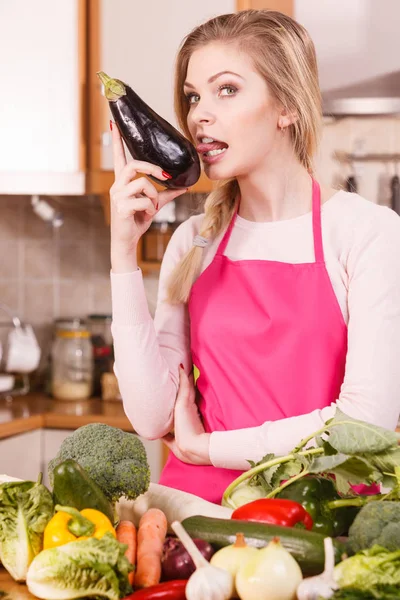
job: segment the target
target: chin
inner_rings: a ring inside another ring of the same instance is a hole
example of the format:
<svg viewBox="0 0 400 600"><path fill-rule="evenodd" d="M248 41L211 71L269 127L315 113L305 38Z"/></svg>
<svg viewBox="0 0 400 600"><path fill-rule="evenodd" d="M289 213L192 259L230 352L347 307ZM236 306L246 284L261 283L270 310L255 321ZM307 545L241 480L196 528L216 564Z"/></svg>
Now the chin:
<svg viewBox="0 0 400 600"><path fill-rule="evenodd" d="M238 169L229 168L229 167L221 165L204 165L204 171L207 177L212 181L217 181L226 180L238 177Z"/></svg>

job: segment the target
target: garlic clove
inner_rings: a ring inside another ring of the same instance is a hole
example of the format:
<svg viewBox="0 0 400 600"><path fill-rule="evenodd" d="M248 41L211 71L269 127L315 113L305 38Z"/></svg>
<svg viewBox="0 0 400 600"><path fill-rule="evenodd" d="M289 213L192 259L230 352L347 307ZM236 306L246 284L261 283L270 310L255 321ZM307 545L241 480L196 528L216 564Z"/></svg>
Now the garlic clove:
<svg viewBox="0 0 400 600"><path fill-rule="evenodd" d="M185 591L187 600L228 600L233 597L234 585L234 581L232 575L227 571L211 566L197 569L191 576L188 581Z"/></svg>

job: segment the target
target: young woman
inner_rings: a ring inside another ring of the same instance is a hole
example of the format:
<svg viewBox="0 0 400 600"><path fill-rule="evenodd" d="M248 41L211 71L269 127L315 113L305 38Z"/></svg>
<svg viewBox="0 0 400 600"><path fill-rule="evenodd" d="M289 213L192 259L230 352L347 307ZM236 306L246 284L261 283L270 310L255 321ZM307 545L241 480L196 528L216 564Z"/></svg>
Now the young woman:
<svg viewBox="0 0 400 600"><path fill-rule="evenodd" d="M313 178L313 163L321 127L321 102L314 46L305 29L291 18L275 11L246 11L217 17L192 31L184 41L177 58L175 95L177 114L183 131L195 143L208 178L222 183L206 200L205 213L190 218L177 229L166 251L160 274L158 306L154 322L149 314L141 274L136 261L136 246L158 209L183 192L157 191L146 178L132 179L138 172L168 178L157 165L126 160L117 128L113 129L116 180L111 190L113 330L117 373L126 413L139 434L150 439L164 438L172 451L160 481L219 503L225 487L243 470L269 452L284 453L332 417L337 407L353 417L394 429L400 412L400 218L391 210L371 203L358 195L323 187ZM187 374L195 371L197 402L184 374L181 378L181 389L176 402L181 362Z"/></svg>

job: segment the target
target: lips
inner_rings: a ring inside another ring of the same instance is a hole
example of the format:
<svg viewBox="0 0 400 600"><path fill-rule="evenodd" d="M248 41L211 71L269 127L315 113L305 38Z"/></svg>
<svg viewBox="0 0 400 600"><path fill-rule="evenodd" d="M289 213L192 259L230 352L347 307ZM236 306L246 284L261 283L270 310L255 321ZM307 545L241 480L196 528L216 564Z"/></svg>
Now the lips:
<svg viewBox="0 0 400 600"><path fill-rule="evenodd" d="M214 140L216 141L209 143L200 143L196 148L197 152L201 154L214 150L226 148L228 148L228 144L218 141Z"/></svg>

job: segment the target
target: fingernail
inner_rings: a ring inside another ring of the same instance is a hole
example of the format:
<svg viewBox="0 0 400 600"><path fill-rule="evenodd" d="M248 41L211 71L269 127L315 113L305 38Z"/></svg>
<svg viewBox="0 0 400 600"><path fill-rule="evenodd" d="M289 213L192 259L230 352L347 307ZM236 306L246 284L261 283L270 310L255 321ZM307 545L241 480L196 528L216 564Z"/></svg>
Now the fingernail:
<svg viewBox="0 0 400 600"><path fill-rule="evenodd" d="M183 371L184 367L184 366L181 362L180 367Z"/></svg>
<svg viewBox="0 0 400 600"><path fill-rule="evenodd" d="M172 179L172 176L168 173L164 171L162 171L162 175L166 178L168 179Z"/></svg>
<svg viewBox="0 0 400 600"><path fill-rule="evenodd" d="M112 127L113 123L112 120L109 121L110 131L112 131Z"/></svg>
<svg viewBox="0 0 400 600"><path fill-rule="evenodd" d="M155 207L157 212L159 209L159 204L158 201Z"/></svg>

